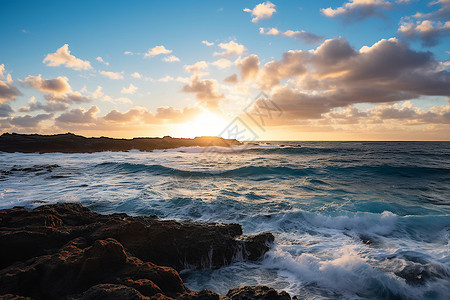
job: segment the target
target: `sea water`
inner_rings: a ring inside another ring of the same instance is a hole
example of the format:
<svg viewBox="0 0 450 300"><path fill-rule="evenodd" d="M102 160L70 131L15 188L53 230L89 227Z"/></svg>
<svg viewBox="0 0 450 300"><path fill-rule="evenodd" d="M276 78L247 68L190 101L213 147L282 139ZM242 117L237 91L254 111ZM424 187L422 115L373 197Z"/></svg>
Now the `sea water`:
<svg viewBox="0 0 450 300"><path fill-rule="evenodd" d="M238 261L221 269L183 270L181 275L186 285L193 290L208 289L224 294L232 287L247 285L268 285L304 299L355 299L378 298L407 299L449 299L450 291L450 143L442 142L271 142L243 145L230 148L182 148L149 152L107 152L87 154L42 154L0 153L0 209L20 205L29 207L58 202L78 202L100 213L124 212L133 215L156 215L163 219L173 219L242 224L245 235L271 231L275 236L275 242L263 259L257 262Z"/></svg>

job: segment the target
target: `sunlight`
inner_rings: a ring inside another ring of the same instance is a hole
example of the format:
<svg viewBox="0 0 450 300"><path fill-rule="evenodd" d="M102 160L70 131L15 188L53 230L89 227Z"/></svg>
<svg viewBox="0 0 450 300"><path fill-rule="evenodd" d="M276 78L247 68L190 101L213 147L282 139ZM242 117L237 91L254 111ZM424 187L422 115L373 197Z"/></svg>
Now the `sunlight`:
<svg viewBox="0 0 450 300"><path fill-rule="evenodd" d="M207 111L205 111L193 120L189 122L183 123L180 132L181 137L192 138L202 136L219 136L225 129L228 125L229 121L217 114Z"/></svg>

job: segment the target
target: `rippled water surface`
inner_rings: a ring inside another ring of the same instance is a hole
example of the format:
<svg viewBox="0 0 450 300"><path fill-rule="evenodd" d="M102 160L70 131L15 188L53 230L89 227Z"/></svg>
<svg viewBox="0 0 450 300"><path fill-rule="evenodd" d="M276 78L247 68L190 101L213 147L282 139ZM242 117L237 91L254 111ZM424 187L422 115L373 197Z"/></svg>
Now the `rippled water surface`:
<svg viewBox="0 0 450 300"><path fill-rule="evenodd" d="M83 154L40 154L0 153L0 207L4 208L20 205L30 206L65 201L77 201L101 213L122 212L145 215L155 214L162 218L222 222L236 222L242 224L245 235L268 231L275 234L277 240L261 262L253 263L238 262L217 270L183 271L182 276L187 285L193 290L207 288L223 294L230 288L240 285L267 284L307 299L361 299L365 298L448 299L450 290L450 143L344 142L282 142L278 143L239 146L234 148L182 148L148 153L135 151L128 152Z"/></svg>

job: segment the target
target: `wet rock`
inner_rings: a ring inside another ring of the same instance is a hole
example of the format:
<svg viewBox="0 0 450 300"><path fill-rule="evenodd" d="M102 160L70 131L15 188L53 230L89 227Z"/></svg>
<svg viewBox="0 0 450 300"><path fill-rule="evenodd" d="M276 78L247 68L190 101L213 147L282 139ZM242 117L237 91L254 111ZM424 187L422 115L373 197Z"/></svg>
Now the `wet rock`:
<svg viewBox="0 0 450 300"><path fill-rule="evenodd" d="M290 300L291 298L289 294L283 291L279 292L272 288L265 286L244 286L246 287L236 288L230 289L228 293L227 292L227 297L233 300Z"/></svg>
<svg viewBox="0 0 450 300"><path fill-rule="evenodd" d="M154 217L130 217L125 214L101 215L91 211L79 204L69 203L42 206L30 211L23 208L16 208L0 211L0 245L6 252L0 258L0 268L18 260L25 260L32 257L45 254L64 245L68 242L78 237L82 237L91 242L100 239L114 238L135 256L145 261L151 261L158 264L170 266L178 270L186 268L217 268L231 263L238 258L243 259L256 260L269 250L268 244L274 240L272 233L265 233L244 239L245 251L239 255L238 251L242 251L242 241L236 239L242 235L242 227L237 224L225 224L165 221L158 220Z"/></svg>
<svg viewBox="0 0 450 300"><path fill-rule="evenodd" d="M46 205L30 210L19 207L0 211L0 248L2 252L0 259L0 295L11 297L31 297L35 299L110 299L114 298L135 299L212 299L220 299L219 295L210 291L191 292L183 283L177 271L187 267L202 268L217 268L244 259L256 260L262 257L274 239L273 234L265 233L254 236L242 237L242 227L237 224L202 223L190 222L162 221L154 217L131 217L125 214L100 215L78 204L64 203L62 204ZM264 292L261 288L253 291L255 295L273 294L272 290Z"/></svg>

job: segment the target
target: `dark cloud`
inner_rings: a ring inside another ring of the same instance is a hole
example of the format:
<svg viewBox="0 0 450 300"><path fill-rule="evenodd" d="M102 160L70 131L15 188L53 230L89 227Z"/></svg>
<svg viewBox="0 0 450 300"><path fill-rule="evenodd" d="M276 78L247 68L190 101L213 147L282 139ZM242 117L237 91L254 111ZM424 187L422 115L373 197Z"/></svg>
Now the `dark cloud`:
<svg viewBox="0 0 450 300"><path fill-rule="evenodd" d="M259 63L259 59L257 55L252 54L242 59L238 60L237 65L238 69L240 70L241 74L242 81L252 80L253 79L258 75L260 62Z"/></svg>
<svg viewBox="0 0 450 300"><path fill-rule="evenodd" d="M10 115L13 111L10 105L5 103L0 103L0 117L3 118L9 117Z"/></svg>
<svg viewBox="0 0 450 300"><path fill-rule="evenodd" d="M47 112L53 112L64 111L69 107L69 103L60 102L48 101L48 102L44 104L39 102L35 102L34 97L29 101L29 106L24 106L19 108L18 111L21 112L31 112L41 110L43 110Z"/></svg>
<svg viewBox="0 0 450 300"><path fill-rule="evenodd" d="M326 16L332 18L341 18L347 22L356 21L361 21L367 18L372 17L378 17L383 18L385 17L383 11L387 10L392 8L392 4L388 1L380 0L350 0L340 7L334 9L330 7L328 8L321 9L321 12Z"/></svg>
<svg viewBox="0 0 450 300"><path fill-rule="evenodd" d="M0 103L8 102L13 100L17 97L22 95L22 94L15 86L11 85L8 84L2 81L0 81Z"/></svg>
<svg viewBox="0 0 450 300"><path fill-rule="evenodd" d="M91 106L87 111L82 108L79 108L73 109L68 112L62 114L54 120L58 123L80 123L84 124L91 123L95 123L96 120L95 115L99 112L99 108L96 106Z"/></svg>
<svg viewBox="0 0 450 300"><path fill-rule="evenodd" d="M416 98L423 96L450 96L450 72L443 70L439 62L435 60L431 52L414 51L406 44L396 39L382 40L369 47L363 47L358 51L351 47L345 39L335 39L326 41L314 51L290 51L284 54L281 60L266 63L261 69L259 78L261 87L272 92L271 98L286 115L283 120L317 119L332 109L358 103L389 103ZM282 79L292 79L287 85L280 87Z"/></svg>
<svg viewBox="0 0 450 300"><path fill-rule="evenodd" d="M20 127L33 128L39 127L39 123L45 120L48 120L53 118L53 114L38 114L40 115L32 116L30 115L18 116L10 119L9 123L16 126Z"/></svg>
<svg viewBox="0 0 450 300"><path fill-rule="evenodd" d="M53 79L45 79L40 76L42 75L35 76L27 76L23 82L25 85L45 93L64 94L71 92L71 88L66 77L61 76Z"/></svg>

